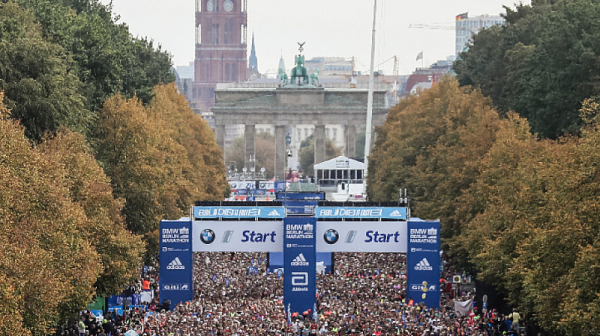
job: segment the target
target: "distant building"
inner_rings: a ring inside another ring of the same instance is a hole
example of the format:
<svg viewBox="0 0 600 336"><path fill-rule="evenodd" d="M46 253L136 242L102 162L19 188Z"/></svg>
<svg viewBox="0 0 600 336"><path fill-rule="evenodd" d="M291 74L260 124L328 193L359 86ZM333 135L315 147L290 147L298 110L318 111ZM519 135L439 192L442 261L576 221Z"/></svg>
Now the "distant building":
<svg viewBox="0 0 600 336"><path fill-rule="evenodd" d="M456 50L455 55L458 56L460 52L464 51L472 36L482 30L482 29L491 27L495 25L503 25L505 21L504 17L498 16L482 15L471 18L468 17L468 13L464 13L456 16Z"/></svg>
<svg viewBox="0 0 600 336"><path fill-rule="evenodd" d="M348 59L341 57L315 57L305 62L305 66L310 75L318 70L320 74L320 77L333 76L351 76L353 73L354 63L353 59Z"/></svg>
<svg viewBox="0 0 600 336"><path fill-rule="evenodd" d="M233 83L246 81L248 73L247 46L247 0L196 0L196 39L194 75L191 104L196 113L210 112L210 108L215 104L215 90L218 83Z"/></svg>
<svg viewBox="0 0 600 336"><path fill-rule="evenodd" d="M258 62L256 54L254 34L253 33L252 39L251 54L249 58L248 69L248 79L250 80L254 80L262 77L258 70Z"/></svg>

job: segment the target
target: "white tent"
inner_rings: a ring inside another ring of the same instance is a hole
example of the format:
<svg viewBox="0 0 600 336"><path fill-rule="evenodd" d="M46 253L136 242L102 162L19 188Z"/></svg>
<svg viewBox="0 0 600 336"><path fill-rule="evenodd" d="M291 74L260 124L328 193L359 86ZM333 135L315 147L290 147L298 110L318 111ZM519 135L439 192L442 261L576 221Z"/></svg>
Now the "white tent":
<svg viewBox="0 0 600 336"><path fill-rule="evenodd" d="M317 182L318 185L326 187L329 186L333 187L337 186L339 182L354 183L363 183L365 165L361 162L344 156L340 156L315 165L314 170Z"/></svg>

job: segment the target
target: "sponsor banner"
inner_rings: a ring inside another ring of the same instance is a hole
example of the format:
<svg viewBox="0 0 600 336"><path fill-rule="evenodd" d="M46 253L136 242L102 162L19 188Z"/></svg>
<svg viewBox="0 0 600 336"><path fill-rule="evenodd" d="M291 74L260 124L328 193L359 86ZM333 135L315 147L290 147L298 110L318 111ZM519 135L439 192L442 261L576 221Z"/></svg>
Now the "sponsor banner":
<svg viewBox="0 0 600 336"><path fill-rule="evenodd" d="M318 205L318 201L289 201L289 200L285 202L286 209L288 214L298 214L313 215L316 207Z"/></svg>
<svg viewBox="0 0 600 336"><path fill-rule="evenodd" d="M277 199L280 200L286 199L291 200L325 200L325 193L323 192L278 192L277 195Z"/></svg>
<svg viewBox="0 0 600 336"><path fill-rule="evenodd" d="M283 226L282 221L193 221L193 230L194 234L192 250L195 252L283 252Z"/></svg>
<svg viewBox="0 0 600 336"><path fill-rule="evenodd" d="M281 219L285 217L285 207L220 207L216 206L214 207L194 207L193 209L194 217L197 219L201 218L205 219L228 218L232 219L249 218L258 218Z"/></svg>
<svg viewBox="0 0 600 336"><path fill-rule="evenodd" d="M267 195L267 190L263 189L255 189L249 190L242 189L235 191L234 194L242 196L248 195L255 196L262 196Z"/></svg>
<svg viewBox="0 0 600 336"><path fill-rule="evenodd" d="M316 232L317 240L316 244L318 252L380 252L403 253L407 252L407 223L402 221L394 222L353 222L347 221L343 222L323 221L319 221Z"/></svg>
<svg viewBox="0 0 600 336"><path fill-rule="evenodd" d="M316 270L317 274L323 273L330 274L332 269L332 253L324 252L326 253L316 252ZM283 271L284 264L283 261L283 253L273 252L269 254L269 262L267 270L270 273L275 273L279 270Z"/></svg>
<svg viewBox="0 0 600 336"><path fill-rule="evenodd" d="M305 217L303 218L286 218L284 221L284 270L283 274L284 280L284 305L287 311L293 313L297 312L301 315L303 312L313 308L316 303L316 247L315 240L316 218Z"/></svg>
<svg viewBox="0 0 600 336"><path fill-rule="evenodd" d="M193 230L191 221L160 221L160 302L167 300L171 301L171 309L175 307L178 303L188 301L193 298L192 277L193 272L192 265L192 234Z"/></svg>
<svg viewBox="0 0 600 336"><path fill-rule="evenodd" d="M359 218L366 219L370 218L377 219L386 219L407 220L407 208L403 207L318 207L315 214L317 218L330 219L348 219Z"/></svg>
<svg viewBox="0 0 600 336"><path fill-rule="evenodd" d="M408 242L407 265L407 296L413 299L417 303L423 302L428 308L439 308L440 298L440 290L439 286L440 272L440 222L409 221L407 225Z"/></svg>

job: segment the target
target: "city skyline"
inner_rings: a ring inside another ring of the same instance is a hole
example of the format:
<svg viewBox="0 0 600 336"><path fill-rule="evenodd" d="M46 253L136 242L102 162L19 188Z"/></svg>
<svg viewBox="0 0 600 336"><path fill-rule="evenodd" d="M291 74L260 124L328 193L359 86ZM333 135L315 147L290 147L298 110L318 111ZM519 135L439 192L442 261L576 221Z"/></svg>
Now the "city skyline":
<svg viewBox="0 0 600 336"><path fill-rule="evenodd" d="M297 42L306 42L304 54L308 58L326 56L355 57L356 70L365 72L369 69L373 7L373 1L347 0L330 0L326 1L308 0L297 2L285 0L248 0L248 43L253 32L255 36L258 68L261 73L275 74L281 55L285 61L288 68L292 66L294 54L298 52ZM455 39L453 30L422 29L409 29L410 24L439 24L454 25L454 19L456 15L466 12L471 16L486 14L497 15L504 12L503 5L514 7L514 0L493 0L484 2L473 0L457 0L448 2L432 0L406 4L393 0L378 0L376 53L375 58L376 70L382 70L386 74L392 73L394 55L398 56L400 74L409 74L422 64L427 66L454 54ZM174 66L187 65L194 60L194 47L195 35L194 22L195 0L112 0L113 12L120 17L119 22L127 24L133 36L148 37L172 54ZM423 50L423 64L415 58ZM111 0L101 0L107 5Z"/></svg>

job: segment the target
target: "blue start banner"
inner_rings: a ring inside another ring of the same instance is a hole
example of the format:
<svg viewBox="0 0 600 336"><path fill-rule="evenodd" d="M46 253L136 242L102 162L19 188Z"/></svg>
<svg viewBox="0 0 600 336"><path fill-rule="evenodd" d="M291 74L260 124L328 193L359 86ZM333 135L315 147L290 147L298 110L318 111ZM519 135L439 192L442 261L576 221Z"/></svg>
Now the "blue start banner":
<svg viewBox="0 0 600 336"><path fill-rule="evenodd" d="M322 219L340 219L338 220L358 218L365 219L371 218L376 219L382 219L407 220L407 208L403 207L317 207L315 217Z"/></svg>
<svg viewBox="0 0 600 336"><path fill-rule="evenodd" d="M216 206L214 207L194 207L193 211L195 219L211 219L222 218L229 219L254 218L281 219L285 217L285 207L220 207Z"/></svg>
<svg viewBox="0 0 600 336"><path fill-rule="evenodd" d="M188 301L193 298L193 287L192 236L192 221L160 221L160 301L170 300L171 304L170 308L173 309L177 303Z"/></svg>
<svg viewBox="0 0 600 336"><path fill-rule="evenodd" d="M316 303L316 242L315 238L316 220L315 218L304 217L306 218L284 218L284 302L286 313L291 314L296 312L300 314L310 309L312 311Z"/></svg>
<svg viewBox="0 0 600 336"><path fill-rule="evenodd" d="M408 221L407 227L408 231L407 258L407 296L415 301L415 304L422 302L429 308L439 308L440 304L440 290L439 286L440 272L440 222Z"/></svg>

